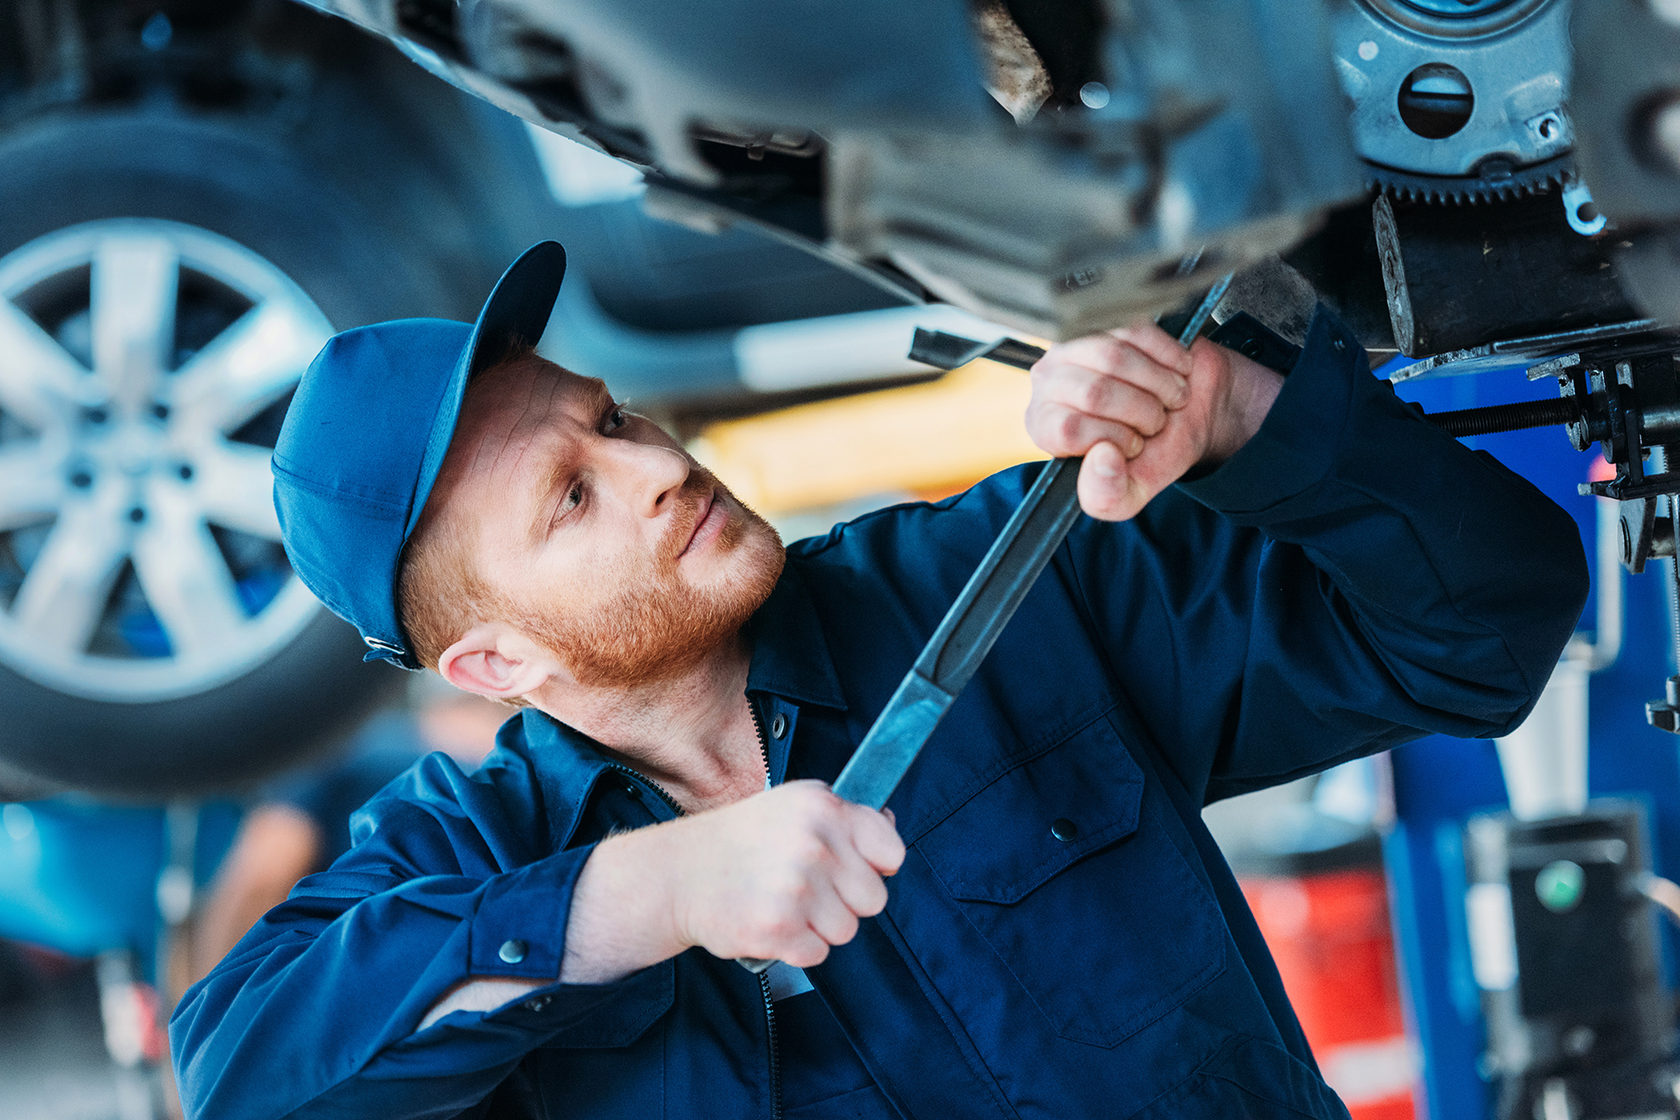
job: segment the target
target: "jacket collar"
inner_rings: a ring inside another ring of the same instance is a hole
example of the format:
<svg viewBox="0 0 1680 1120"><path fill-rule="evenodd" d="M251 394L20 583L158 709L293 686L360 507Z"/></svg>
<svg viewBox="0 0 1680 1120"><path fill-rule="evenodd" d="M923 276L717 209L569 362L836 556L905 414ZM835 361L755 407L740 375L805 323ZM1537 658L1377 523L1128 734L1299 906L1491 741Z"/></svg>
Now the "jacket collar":
<svg viewBox="0 0 1680 1120"><path fill-rule="evenodd" d="M772 694L844 712L846 705L823 631L804 579L790 559L769 598L750 619L746 629L753 648L746 691Z"/></svg>

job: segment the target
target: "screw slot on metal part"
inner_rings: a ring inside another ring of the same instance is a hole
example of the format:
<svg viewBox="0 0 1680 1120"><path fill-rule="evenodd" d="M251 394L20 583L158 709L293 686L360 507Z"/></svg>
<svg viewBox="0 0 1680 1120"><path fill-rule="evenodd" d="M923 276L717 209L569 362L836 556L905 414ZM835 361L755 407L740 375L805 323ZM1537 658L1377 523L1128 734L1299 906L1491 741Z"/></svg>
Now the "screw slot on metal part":
<svg viewBox="0 0 1680 1120"><path fill-rule="evenodd" d="M1456 68L1443 63L1430 63L1416 69L1404 80L1398 95L1398 112L1405 126L1418 136L1433 140L1444 139L1458 133L1468 122L1474 110L1474 94L1468 78Z"/></svg>
<svg viewBox="0 0 1680 1120"><path fill-rule="evenodd" d="M194 468L189 464L180 464L177 469L179 477L184 481L190 481L194 476Z"/></svg>
<svg viewBox="0 0 1680 1120"><path fill-rule="evenodd" d="M154 403L151 410L154 417L160 420L167 419L170 413L170 409L168 405L160 402Z"/></svg>
<svg viewBox="0 0 1680 1120"><path fill-rule="evenodd" d="M146 520L146 511L140 507L133 507L129 512L129 517L130 521L137 524L142 523Z"/></svg>

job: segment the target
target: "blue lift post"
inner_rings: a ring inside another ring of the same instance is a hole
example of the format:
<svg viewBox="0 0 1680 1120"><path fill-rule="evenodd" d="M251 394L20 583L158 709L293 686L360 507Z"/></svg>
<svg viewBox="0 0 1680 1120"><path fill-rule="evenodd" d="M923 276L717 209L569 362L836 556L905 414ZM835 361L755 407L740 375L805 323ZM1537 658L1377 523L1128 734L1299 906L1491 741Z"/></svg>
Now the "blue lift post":
<svg viewBox="0 0 1680 1120"><path fill-rule="evenodd" d="M1464 900L1466 882L1462 830L1471 814L1506 808L1505 788L1492 742L1433 736L1395 751L1391 756L1397 822L1385 837L1383 848L1409 1025L1418 1042L1422 1061L1419 1113L1434 1120L1474 1120L1494 1114L1494 1091L1480 1071L1484 1033L1478 992L1471 969ZM1680 873L1680 738L1647 725L1644 702L1661 697L1665 678L1675 671L1667 602L1671 560L1653 561L1642 575L1624 575L1619 566L1598 572L1595 550L1599 499L1576 493L1599 453L1574 451L1560 427L1492 435L1465 442L1488 452L1532 482L1574 516L1593 565L1594 596L1583 615L1582 629L1593 628L1598 590L1606 580L1625 579L1625 621L1621 654L1614 663L1591 678L1589 686L1589 796L1619 796L1643 802L1651 817L1654 871L1671 879ZM1472 376L1447 376L1400 383L1399 394L1433 412L1557 395L1551 378L1530 384L1519 369ZM1665 981L1671 988L1680 940L1667 922L1663 923Z"/></svg>

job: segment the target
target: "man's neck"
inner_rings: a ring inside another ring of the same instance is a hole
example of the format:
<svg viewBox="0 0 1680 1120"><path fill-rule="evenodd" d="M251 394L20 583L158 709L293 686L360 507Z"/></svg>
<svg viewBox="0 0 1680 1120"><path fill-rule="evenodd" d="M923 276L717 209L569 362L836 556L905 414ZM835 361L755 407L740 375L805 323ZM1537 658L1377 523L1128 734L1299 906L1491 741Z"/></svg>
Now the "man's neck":
<svg viewBox="0 0 1680 1120"><path fill-rule="evenodd" d="M741 636L719 648L714 655L679 676L626 689L555 684L530 697L543 712L593 738L617 758L659 784L690 813L733 802L764 788L766 764L745 694L750 648Z"/></svg>

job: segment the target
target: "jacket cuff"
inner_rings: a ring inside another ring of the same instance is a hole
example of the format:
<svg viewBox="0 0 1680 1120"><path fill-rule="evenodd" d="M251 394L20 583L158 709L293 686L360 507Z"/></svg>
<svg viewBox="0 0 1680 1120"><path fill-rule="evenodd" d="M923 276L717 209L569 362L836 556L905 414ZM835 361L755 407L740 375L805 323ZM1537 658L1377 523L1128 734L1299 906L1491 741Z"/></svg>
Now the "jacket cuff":
<svg viewBox="0 0 1680 1120"><path fill-rule="evenodd" d="M1182 490L1202 504L1225 514L1257 513L1301 493L1328 475L1338 459L1349 413L1364 392L1380 387L1369 371L1367 355L1347 327L1321 304L1312 320L1300 356L1288 372L1276 400L1255 435L1223 464L1201 476L1178 483Z"/></svg>
<svg viewBox="0 0 1680 1120"><path fill-rule="evenodd" d="M606 984L563 984L558 981L565 948L565 930L577 880L595 845L566 850L497 877L485 889L469 928L467 976L489 978L517 978L542 981L544 985L485 1015L485 1020L552 1033L585 1018L589 1045L617 1046L629 1043L667 1010L674 1000L674 963L668 960Z"/></svg>

